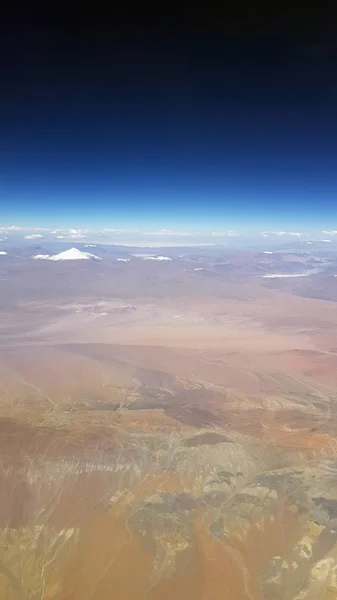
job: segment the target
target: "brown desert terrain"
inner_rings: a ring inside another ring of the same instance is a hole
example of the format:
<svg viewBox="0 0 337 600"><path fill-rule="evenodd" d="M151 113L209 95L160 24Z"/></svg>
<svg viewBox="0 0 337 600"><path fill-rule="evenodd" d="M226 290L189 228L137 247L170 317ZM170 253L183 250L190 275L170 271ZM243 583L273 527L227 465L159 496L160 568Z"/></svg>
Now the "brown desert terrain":
<svg viewBox="0 0 337 600"><path fill-rule="evenodd" d="M10 253L1 263L0 379L1 401L0 434L1 461L0 494L0 597L6 600L167 600L178 598L193 600L332 600L337 597L337 282L337 256L294 252L266 256L260 252L214 250L208 254L171 251L168 262L145 261L129 252L130 262L119 262L108 248L101 262L84 261L50 262ZM293 277L305 268L310 272L307 276Z"/></svg>

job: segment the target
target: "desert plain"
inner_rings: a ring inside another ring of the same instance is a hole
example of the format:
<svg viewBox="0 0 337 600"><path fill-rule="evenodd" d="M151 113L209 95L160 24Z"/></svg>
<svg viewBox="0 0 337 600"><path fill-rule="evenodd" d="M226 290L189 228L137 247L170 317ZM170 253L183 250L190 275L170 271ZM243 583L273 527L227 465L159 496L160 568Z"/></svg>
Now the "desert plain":
<svg viewBox="0 0 337 600"><path fill-rule="evenodd" d="M98 246L94 250L101 260L33 261L30 255L47 252L42 248L10 251L0 258L0 463L0 597L6 600L146 600L332 600L337 598L337 251L297 246L270 251L215 248L145 250ZM154 260L163 254L168 260Z"/></svg>

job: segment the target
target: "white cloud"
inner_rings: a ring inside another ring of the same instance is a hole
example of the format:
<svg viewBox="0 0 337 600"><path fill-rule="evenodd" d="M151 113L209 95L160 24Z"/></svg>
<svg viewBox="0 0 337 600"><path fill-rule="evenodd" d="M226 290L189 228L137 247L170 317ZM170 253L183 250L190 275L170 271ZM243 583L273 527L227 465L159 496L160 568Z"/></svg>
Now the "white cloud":
<svg viewBox="0 0 337 600"><path fill-rule="evenodd" d="M164 236L170 237L174 236L179 237L185 237L200 236L204 237L213 236L226 237L224 236L231 237L236 237L240 235L240 233L233 231L229 230L221 231L212 231L214 232L206 231L177 231L165 229L160 230L139 232L146 236L155 236L159 237L161 236L166 237Z"/></svg>
<svg viewBox="0 0 337 600"><path fill-rule="evenodd" d="M13 225L9 225L11 226L0 226L0 230L3 231L20 231L25 228L23 228L19 226Z"/></svg>
<svg viewBox="0 0 337 600"><path fill-rule="evenodd" d="M67 229L55 228L57 229L50 230L50 233L56 235L58 239L69 238L75 239L88 237L85 235L90 230L86 229L77 229L73 228Z"/></svg>
<svg viewBox="0 0 337 600"><path fill-rule="evenodd" d="M143 233L144 235L155 236L188 236L195 235L191 232L187 231L173 231L165 229L161 229L163 230L145 232ZM196 232L196 235L200 233Z"/></svg>
<svg viewBox="0 0 337 600"><path fill-rule="evenodd" d="M0 251L0 255L7 255L7 252L3 251Z"/></svg>
<svg viewBox="0 0 337 600"><path fill-rule="evenodd" d="M298 237L308 235L302 232L284 231L265 231L260 233L265 237L267 237L270 235L275 235L279 237L287 236Z"/></svg>
<svg viewBox="0 0 337 600"><path fill-rule="evenodd" d="M337 235L337 230L323 230L322 233L324 233L324 234L329 236L333 236Z"/></svg>
<svg viewBox="0 0 337 600"><path fill-rule="evenodd" d="M24 239L31 240L36 239L40 239L44 238L44 236L40 234L32 234L24 236Z"/></svg>
<svg viewBox="0 0 337 600"><path fill-rule="evenodd" d="M240 233L239 232L231 231L214 231L210 234L213 236L225 237L223 236L231 237L239 237L240 235Z"/></svg>
<svg viewBox="0 0 337 600"><path fill-rule="evenodd" d="M136 239L133 243L123 241L120 245L125 247L146 248L171 248L175 247L179 248L188 247L213 247L216 245L211 243L190 242L192 243L182 242L165 242L167 243L159 242L160 243L150 241L145 243L143 242L140 244Z"/></svg>
<svg viewBox="0 0 337 600"><path fill-rule="evenodd" d="M86 229L78 229L71 228L68 232L70 236L79 236L84 234L88 232L88 230Z"/></svg>
<svg viewBox="0 0 337 600"><path fill-rule="evenodd" d="M137 229L132 229L114 228L104 228L100 231L106 233L137 233L140 231Z"/></svg>
<svg viewBox="0 0 337 600"><path fill-rule="evenodd" d="M0 227L0 231L4 232L17 231L42 231L46 232L51 230L49 228L35 227L26 227L14 225L5 226L3 225L1 226Z"/></svg>
<svg viewBox="0 0 337 600"><path fill-rule="evenodd" d="M130 259L128 258L117 258L117 261L120 262L130 262Z"/></svg>

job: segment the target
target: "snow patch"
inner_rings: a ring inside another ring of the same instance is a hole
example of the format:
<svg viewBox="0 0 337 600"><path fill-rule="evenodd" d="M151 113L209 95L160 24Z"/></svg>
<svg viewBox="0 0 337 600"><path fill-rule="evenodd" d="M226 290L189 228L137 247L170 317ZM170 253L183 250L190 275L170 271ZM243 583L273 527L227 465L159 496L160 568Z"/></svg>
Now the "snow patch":
<svg viewBox="0 0 337 600"><path fill-rule="evenodd" d="M269 279L278 278L289 278L306 277L313 274L312 272L307 272L307 273L287 274L284 273L280 274L277 273L273 274L268 274L260 276L262 278L271 278Z"/></svg>
<svg viewBox="0 0 337 600"><path fill-rule="evenodd" d="M151 256L147 256L142 260L149 260L166 261L171 261L172 259L168 257L164 256L155 256L157 257Z"/></svg>

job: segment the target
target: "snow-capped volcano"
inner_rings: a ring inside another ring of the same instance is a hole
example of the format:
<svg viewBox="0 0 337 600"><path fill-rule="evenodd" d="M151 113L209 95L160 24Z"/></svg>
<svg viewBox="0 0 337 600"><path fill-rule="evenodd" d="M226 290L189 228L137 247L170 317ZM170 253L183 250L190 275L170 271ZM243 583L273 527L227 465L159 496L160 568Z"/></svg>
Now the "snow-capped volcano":
<svg viewBox="0 0 337 600"><path fill-rule="evenodd" d="M75 260L100 260L99 256L86 252L82 252L76 248L72 248L58 254L54 255L39 254L32 257L33 259L48 260L54 261Z"/></svg>

